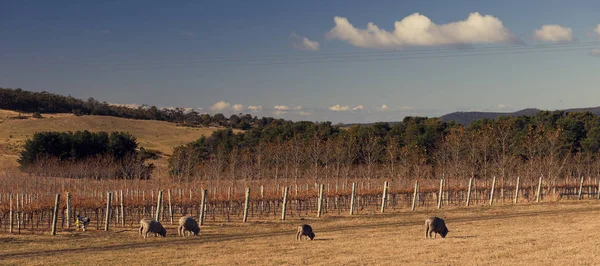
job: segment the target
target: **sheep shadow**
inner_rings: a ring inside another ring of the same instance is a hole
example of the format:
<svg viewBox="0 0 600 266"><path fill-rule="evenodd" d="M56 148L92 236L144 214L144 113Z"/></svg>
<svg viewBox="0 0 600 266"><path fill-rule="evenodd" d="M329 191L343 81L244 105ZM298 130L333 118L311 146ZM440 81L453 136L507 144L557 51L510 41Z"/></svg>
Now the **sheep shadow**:
<svg viewBox="0 0 600 266"><path fill-rule="evenodd" d="M333 238L315 238L314 241L329 241L333 240Z"/></svg>

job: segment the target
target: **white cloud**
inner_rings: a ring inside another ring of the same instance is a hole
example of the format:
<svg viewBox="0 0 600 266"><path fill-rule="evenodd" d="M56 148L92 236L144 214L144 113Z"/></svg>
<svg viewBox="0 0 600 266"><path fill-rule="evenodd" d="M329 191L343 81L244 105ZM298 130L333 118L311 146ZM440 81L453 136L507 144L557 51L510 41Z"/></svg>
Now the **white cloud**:
<svg viewBox="0 0 600 266"><path fill-rule="evenodd" d="M343 111L348 111L350 109L349 106L341 106L338 104L335 105L330 107L329 106L329 110L336 111L336 112Z"/></svg>
<svg viewBox="0 0 600 266"><path fill-rule="evenodd" d="M230 103L228 102L223 101L219 101L209 108L213 111L222 111L226 110L230 108Z"/></svg>
<svg viewBox="0 0 600 266"><path fill-rule="evenodd" d="M600 38L600 24L598 24L594 31Z"/></svg>
<svg viewBox="0 0 600 266"><path fill-rule="evenodd" d="M391 33L370 22L365 29L355 28L346 18L337 16L334 19L335 26L325 35L330 39L337 39L345 41L355 46L366 48L393 48L409 46L421 46L454 45L480 43L515 43L519 41L503 24L499 19L490 15L481 15L477 12L470 14L466 20L459 21L446 24L438 25L434 23L427 17L418 13L410 15L394 23L394 29Z"/></svg>
<svg viewBox="0 0 600 266"><path fill-rule="evenodd" d="M298 106L294 107L294 110L302 110L303 108L303 106Z"/></svg>
<svg viewBox="0 0 600 266"><path fill-rule="evenodd" d="M312 113L304 111L297 111L296 114L303 116L308 116L312 115Z"/></svg>
<svg viewBox="0 0 600 266"><path fill-rule="evenodd" d="M555 24L550 25L544 25L539 29L534 32L533 38L539 40L547 42L567 42L573 40L572 32L572 28L568 28Z"/></svg>
<svg viewBox="0 0 600 266"><path fill-rule="evenodd" d="M276 110L278 111L274 111L273 114L276 116L282 116L280 115L284 114L288 112L281 110Z"/></svg>
<svg viewBox="0 0 600 266"><path fill-rule="evenodd" d="M356 111L357 110L363 110L364 109L363 105L359 105L351 109L354 110Z"/></svg>
<svg viewBox="0 0 600 266"><path fill-rule="evenodd" d="M382 104L380 108L379 106L377 109L379 111L385 111L389 109L387 105L386 104Z"/></svg>
<svg viewBox="0 0 600 266"><path fill-rule="evenodd" d="M590 55L598 57L600 57L600 49L593 49L592 51L591 49Z"/></svg>
<svg viewBox="0 0 600 266"><path fill-rule="evenodd" d="M195 108L200 111L203 110L203 109L204 108L200 107Z"/></svg>
<svg viewBox="0 0 600 266"><path fill-rule="evenodd" d="M232 107L235 112L241 112L245 109L244 106L245 105L239 104L234 104Z"/></svg>
<svg viewBox="0 0 600 266"><path fill-rule="evenodd" d="M293 48L301 50L317 51L321 48L320 47L319 43L316 41L312 41L310 40L306 37L299 36L294 33L293 32L290 36L290 41Z"/></svg>
<svg viewBox="0 0 600 266"><path fill-rule="evenodd" d="M263 107L261 106L248 106L248 109L254 112L258 112L262 110Z"/></svg>
<svg viewBox="0 0 600 266"><path fill-rule="evenodd" d="M285 111L291 109L287 106L283 105L276 105L278 106L274 106L274 110L275 109L279 111Z"/></svg>

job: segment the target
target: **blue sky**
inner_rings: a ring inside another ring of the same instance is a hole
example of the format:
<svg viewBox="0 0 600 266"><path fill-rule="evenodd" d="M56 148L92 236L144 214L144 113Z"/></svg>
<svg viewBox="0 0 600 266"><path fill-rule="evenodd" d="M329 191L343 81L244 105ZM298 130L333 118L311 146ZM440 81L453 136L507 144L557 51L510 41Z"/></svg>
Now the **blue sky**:
<svg viewBox="0 0 600 266"><path fill-rule="evenodd" d="M202 108L202 112L249 113L259 116L277 116L294 120L351 122L397 121L408 115L436 116L455 111L513 111L525 108L559 109L600 105L600 74L600 49L600 33L594 31L600 23L600 1L465 1L224 1L121 1L0 1L0 86L58 93L122 104L146 104L168 107ZM380 55L377 61L370 53L386 53L392 50L410 58L395 59ZM417 30L428 18L433 24L425 32ZM364 32L370 22L379 28L380 32ZM532 47L540 44L557 46L549 51ZM349 62L343 56L360 56L361 60ZM406 23L395 31L394 23L406 19ZM441 56L438 49L451 49ZM493 55L498 47L506 52ZM470 16L477 11L481 16Z"/></svg>

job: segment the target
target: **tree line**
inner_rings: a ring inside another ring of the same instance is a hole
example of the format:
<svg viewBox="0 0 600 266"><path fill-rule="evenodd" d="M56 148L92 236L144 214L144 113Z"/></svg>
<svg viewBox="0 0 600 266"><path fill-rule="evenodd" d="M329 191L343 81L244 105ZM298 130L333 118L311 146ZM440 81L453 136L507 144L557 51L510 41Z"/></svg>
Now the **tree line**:
<svg viewBox="0 0 600 266"><path fill-rule="evenodd" d="M110 178L143 179L149 179L153 164L144 164L146 160L157 156L143 148L139 148L136 138L127 132L91 132L87 131L67 132L36 132L31 139L26 140L24 147L19 157L18 162L22 170L39 175L61 177L90 177L98 179Z"/></svg>
<svg viewBox="0 0 600 266"><path fill-rule="evenodd" d="M179 107L175 108L164 108L160 109L155 106L151 106L143 105L137 108L132 108L98 101L91 97L86 101L69 96L65 96L44 91L42 92L33 92L20 89L0 88L0 109L34 113L72 113L76 115L91 115L110 116L134 119L167 121L189 126L219 126L245 130L257 126L268 124L276 119L270 118L264 118L260 119L249 114L233 114L227 118L221 112L213 115L207 114L201 114L194 110L188 110Z"/></svg>
<svg viewBox="0 0 600 266"><path fill-rule="evenodd" d="M274 123L238 133L228 129L215 132L211 135L175 148L169 163L171 176L182 179L245 179L312 178L317 181L321 178L390 178L394 180L414 178L490 178L495 175L502 179L518 175L523 178L536 179L541 176L557 179L570 176L600 175L600 118L588 112L540 111L535 116L503 117L494 120L486 119L476 121L466 126L450 122L443 122L439 118L407 117L401 122L393 125L382 122L366 126L357 125L347 128L331 125L331 123L291 122Z"/></svg>

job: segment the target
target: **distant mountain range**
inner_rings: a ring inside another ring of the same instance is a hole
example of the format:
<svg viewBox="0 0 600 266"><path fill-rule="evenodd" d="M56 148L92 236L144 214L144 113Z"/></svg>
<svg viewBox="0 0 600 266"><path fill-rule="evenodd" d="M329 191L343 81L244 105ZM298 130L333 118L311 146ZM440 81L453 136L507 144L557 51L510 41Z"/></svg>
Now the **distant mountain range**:
<svg viewBox="0 0 600 266"><path fill-rule="evenodd" d="M489 119L494 120L502 116L518 117L519 116L535 116L538 112L543 110L535 108L529 108L521 110L514 112L479 112L475 111L471 112L455 112L444 115L440 117L444 122L454 121L457 123L464 125L468 125L474 121L482 119ZM590 112L600 117L600 106L597 107L579 108L566 109L562 111L569 112ZM343 125L347 127L355 125L363 125L367 126L375 123L348 123ZM386 122L390 125L400 123L398 120L393 122Z"/></svg>
<svg viewBox="0 0 600 266"><path fill-rule="evenodd" d="M504 116L516 117L517 116L533 116L538 112L543 110L533 108L529 108L518 111L509 113L505 112L455 112L444 115L440 117L444 121L454 121L460 124L467 125L477 120L484 119L491 119L493 120L499 117ZM596 115L600 115L600 105L599 107L579 108L565 109L564 112L584 112L588 111Z"/></svg>

